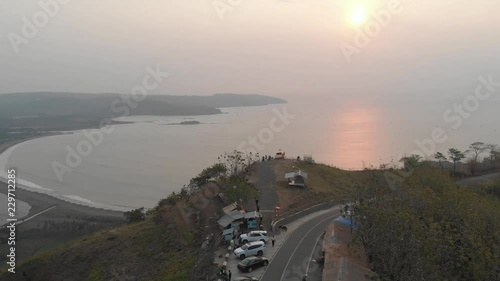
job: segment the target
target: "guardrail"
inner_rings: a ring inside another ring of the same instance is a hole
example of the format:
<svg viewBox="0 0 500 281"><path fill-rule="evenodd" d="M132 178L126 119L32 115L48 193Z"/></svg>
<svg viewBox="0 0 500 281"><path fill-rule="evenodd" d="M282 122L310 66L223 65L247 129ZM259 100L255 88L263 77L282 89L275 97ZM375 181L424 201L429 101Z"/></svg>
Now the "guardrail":
<svg viewBox="0 0 500 281"><path fill-rule="evenodd" d="M294 221L300 218L315 212L331 208L342 203L340 200L332 199L332 200L318 204L300 211L288 214L284 214L282 218L277 221L272 223L271 228L272 226L272 230L274 233L276 225L285 225Z"/></svg>

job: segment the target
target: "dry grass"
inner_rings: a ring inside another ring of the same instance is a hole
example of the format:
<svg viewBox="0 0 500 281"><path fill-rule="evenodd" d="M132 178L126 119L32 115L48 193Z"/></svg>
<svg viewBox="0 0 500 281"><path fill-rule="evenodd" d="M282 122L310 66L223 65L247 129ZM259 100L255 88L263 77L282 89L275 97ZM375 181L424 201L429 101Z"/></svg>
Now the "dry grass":
<svg viewBox="0 0 500 281"><path fill-rule="evenodd" d="M338 201L352 197L360 189L375 185L385 185L382 173L378 171L347 171L322 164L310 163L288 159L284 160L276 161L274 166L277 180L273 187L277 193L282 206L282 212L284 212L306 208L320 203L334 199ZM289 187L287 182L284 178L284 173L301 170L308 174L308 178L306 181L306 188Z"/></svg>
<svg viewBox="0 0 500 281"><path fill-rule="evenodd" d="M180 202L179 206L166 205L159 209L159 217L151 217L141 222L97 232L35 256L25 261L16 268L20 273L13 276L0 274L0 280L18 281L25 280L37 281L48 280L63 280L67 281L76 280L166 280L188 280L194 272L204 274L209 270L199 264L200 252L201 239L208 236L212 230L219 234L218 227L214 229L206 225L213 217L215 210L220 204L213 199L198 194L191 198L195 201ZM190 207L188 221L179 207ZM198 205L201 199L206 200L204 205ZM209 264L209 258L205 258ZM207 254L212 255L212 251Z"/></svg>

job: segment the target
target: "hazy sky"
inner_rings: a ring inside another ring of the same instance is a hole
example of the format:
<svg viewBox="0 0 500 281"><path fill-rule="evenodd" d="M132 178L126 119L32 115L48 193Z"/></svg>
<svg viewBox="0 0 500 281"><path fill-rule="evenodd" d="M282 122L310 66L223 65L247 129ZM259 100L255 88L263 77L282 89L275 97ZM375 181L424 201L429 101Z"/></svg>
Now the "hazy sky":
<svg viewBox="0 0 500 281"><path fill-rule="evenodd" d="M491 74L500 81L500 0L400 0L401 12L392 15L390 21L373 36L368 36L370 42L352 55L349 64L339 46L343 43L355 46L354 39L359 30L365 30L367 24L375 20L371 13L379 13L388 7L388 1L328 0L223 0L65 0L45 23L40 4L57 0L32 1L0 0L0 93L34 91L109 92L127 93L143 79L146 66L158 64L172 75L154 92L169 94L210 94L219 92L258 93L284 97L300 95L354 95L364 97L393 96L412 97L447 98L472 92L479 76ZM22 34L27 24L24 17L31 23L37 20L40 26L31 39ZM231 9L217 12L214 4ZM13 51L16 44L20 52Z"/></svg>

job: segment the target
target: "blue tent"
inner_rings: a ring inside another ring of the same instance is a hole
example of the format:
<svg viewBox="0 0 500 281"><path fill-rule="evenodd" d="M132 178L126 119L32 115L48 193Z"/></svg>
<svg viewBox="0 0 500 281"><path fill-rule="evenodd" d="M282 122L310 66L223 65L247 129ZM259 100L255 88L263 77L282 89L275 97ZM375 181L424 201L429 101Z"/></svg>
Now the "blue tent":
<svg viewBox="0 0 500 281"><path fill-rule="evenodd" d="M351 227L351 224L355 229L355 225L350 219L340 216L334 220L337 221L341 223L346 226Z"/></svg>

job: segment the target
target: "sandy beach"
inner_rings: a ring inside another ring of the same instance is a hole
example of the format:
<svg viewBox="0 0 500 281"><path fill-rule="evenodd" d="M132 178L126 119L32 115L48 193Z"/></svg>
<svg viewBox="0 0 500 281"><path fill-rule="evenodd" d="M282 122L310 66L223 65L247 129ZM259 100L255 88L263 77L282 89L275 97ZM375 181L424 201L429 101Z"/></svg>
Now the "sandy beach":
<svg viewBox="0 0 500 281"><path fill-rule="evenodd" d="M15 192L15 196L16 200L25 202L31 207L24 217L17 217L19 223L16 228L16 250L17 260L20 261L38 252L46 250L65 242L102 229L120 225L125 222L123 212L101 209L75 204L61 200L46 194L34 192L23 189L17 188ZM8 248L6 241L8 233L6 227L0 228L0 253L6 253ZM0 144L0 154L10 147L23 141L17 141L15 142ZM6 195L7 191L7 184L0 181L0 193ZM1 255L0 262L5 265L6 258L5 255ZM7 208L7 201L0 206ZM3 195L1 198L6 199Z"/></svg>

